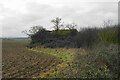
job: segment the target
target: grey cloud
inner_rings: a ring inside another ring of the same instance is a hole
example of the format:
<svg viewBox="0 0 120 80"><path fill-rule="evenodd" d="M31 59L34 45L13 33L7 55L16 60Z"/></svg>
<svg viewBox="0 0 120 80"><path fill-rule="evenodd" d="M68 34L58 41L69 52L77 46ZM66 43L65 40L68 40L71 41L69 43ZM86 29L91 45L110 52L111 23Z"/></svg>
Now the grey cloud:
<svg viewBox="0 0 120 80"><path fill-rule="evenodd" d="M5 9L4 13L10 14L13 16L7 17L3 20L2 19L3 27L3 36L26 36L20 32L23 31L21 30L27 29L32 26L37 25L42 25L46 27L44 28L50 29L52 25L52 23L50 23L50 20L57 16L60 17L62 17L63 21L65 21L65 23L72 22L74 22L81 26L80 27L84 25L100 25L103 21L105 18L105 16L109 15L111 19L112 17L115 21L117 17L116 13L117 14L116 7L117 3L113 4L114 3L86 3L92 5L97 4L97 6L93 8L89 11L83 12L85 11L83 7L76 5L64 5L61 7L54 7L50 5L43 4L39 4L34 2L35 3L30 3L26 4L26 8L28 13L24 14L15 12L10 10L11 9ZM113 9L114 8L116 9Z"/></svg>
<svg viewBox="0 0 120 80"><path fill-rule="evenodd" d="M22 14L20 13L14 14L10 12L14 12L9 9L5 9L4 13L5 12L6 13L10 13L10 14L12 15L8 17L3 18L5 19L3 21L2 19L3 26L2 24L3 28L3 36L12 36L12 33L14 37L15 35L18 36L23 36L21 35L26 36L24 35L20 32L28 27L31 27L33 25L42 23L44 18L46 17L47 19L48 11L47 11L43 8L46 8L45 5L38 5L34 4L32 5L28 5L28 9L29 7L28 11L30 11L26 14ZM35 7L32 9L30 8ZM49 5L48 8L50 8ZM6 12L7 11L9 12Z"/></svg>
<svg viewBox="0 0 120 80"><path fill-rule="evenodd" d="M88 25L93 26L91 25L96 26L100 26L103 22L104 20L111 19L115 22L117 22L117 16L118 18L117 13L118 15L117 10L117 3L111 3L107 2L101 3L103 2L97 3L93 3L95 2L91 3L88 4L91 4L88 6L92 7L90 5L94 5L97 4L97 6L91 10L82 14L76 12L77 11L81 11L81 9L78 10L77 8L75 12L74 9L73 12L72 10L70 14L70 12L66 14L66 18L67 16L72 19L72 21L76 21L79 25Z"/></svg>

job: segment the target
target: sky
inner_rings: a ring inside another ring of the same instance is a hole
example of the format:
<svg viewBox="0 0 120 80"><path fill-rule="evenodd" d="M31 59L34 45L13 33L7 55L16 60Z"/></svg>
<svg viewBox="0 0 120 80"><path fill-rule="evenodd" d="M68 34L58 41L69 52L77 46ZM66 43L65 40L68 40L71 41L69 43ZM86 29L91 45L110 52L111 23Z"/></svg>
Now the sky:
<svg viewBox="0 0 120 80"><path fill-rule="evenodd" d="M0 37L23 37L28 36L21 32L27 29L27 30L34 26L40 25L49 30L50 30L54 29L52 28L53 24L52 25L51 20L57 17L58 17L62 18L62 22L67 23L65 24L75 23L78 25L77 29L80 29L84 27L90 26L94 27L95 26L100 27L103 23L104 21L111 20L113 24L117 24L118 20L118 0L79 0L0 0Z"/></svg>

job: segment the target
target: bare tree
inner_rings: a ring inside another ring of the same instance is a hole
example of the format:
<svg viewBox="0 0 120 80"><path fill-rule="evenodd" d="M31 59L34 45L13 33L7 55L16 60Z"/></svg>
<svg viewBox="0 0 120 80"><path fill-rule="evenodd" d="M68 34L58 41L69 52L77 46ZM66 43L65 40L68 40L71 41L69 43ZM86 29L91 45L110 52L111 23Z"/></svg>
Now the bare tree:
<svg viewBox="0 0 120 80"><path fill-rule="evenodd" d="M108 27L112 25L112 20L108 20L103 22L103 27Z"/></svg>
<svg viewBox="0 0 120 80"><path fill-rule="evenodd" d="M46 29L41 26L34 26L29 29L31 30L25 30L21 32L24 33L29 36L33 35L39 31L44 30Z"/></svg>
<svg viewBox="0 0 120 80"><path fill-rule="evenodd" d="M72 30L76 29L77 25L74 23L70 24L67 24L66 27L67 28L70 30Z"/></svg>
<svg viewBox="0 0 120 80"><path fill-rule="evenodd" d="M54 19L50 21L55 25L53 26L56 31L60 30L60 29L63 25L61 22L61 18L57 17Z"/></svg>

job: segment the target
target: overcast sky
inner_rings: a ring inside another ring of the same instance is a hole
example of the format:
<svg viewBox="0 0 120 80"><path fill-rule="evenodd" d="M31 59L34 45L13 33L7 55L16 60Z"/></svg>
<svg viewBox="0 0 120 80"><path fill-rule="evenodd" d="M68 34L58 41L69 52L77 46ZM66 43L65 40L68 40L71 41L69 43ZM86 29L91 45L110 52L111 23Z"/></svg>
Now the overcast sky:
<svg viewBox="0 0 120 80"><path fill-rule="evenodd" d="M47 29L52 29L53 24L50 22L53 18L57 17L61 17L63 22L66 23L71 23L73 22L77 24L79 29L86 26L98 26L98 27L102 24L104 20L113 20L111 21L115 24L117 24L118 18L118 0L89 0L89 3L88 0L0 0L0 37L21 37L26 36L25 34L21 33L23 30L28 29L33 26L37 25L41 25L45 27Z"/></svg>

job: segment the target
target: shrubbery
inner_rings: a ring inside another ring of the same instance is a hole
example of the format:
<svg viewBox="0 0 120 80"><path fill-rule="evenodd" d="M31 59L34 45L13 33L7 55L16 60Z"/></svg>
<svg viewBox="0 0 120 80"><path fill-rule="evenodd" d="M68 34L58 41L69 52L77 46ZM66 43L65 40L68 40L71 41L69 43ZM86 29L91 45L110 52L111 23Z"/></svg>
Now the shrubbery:
<svg viewBox="0 0 120 80"><path fill-rule="evenodd" d="M119 60L118 55L118 47L120 46L113 44L112 44L101 42L101 43L94 45L93 48L86 50L88 54L84 55L80 55L82 54L78 52L76 55L75 61L77 62L79 66L78 65L78 70L81 70L74 76L78 77L82 78L80 77L95 78L109 78L114 79L112 78L117 78L119 74L118 73L119 68L118 67Z"/></svg>
<svg viewBox="0 0 120 80"><path fill-rule="evenodd" d="M75 39L73 39L75 43L77 48L83 47L87 46L88 47L94 43L96 43L96 39L98 39L97 30L96 28L87 28L77 33L77 35L73 38Z"/></svg>
<svg viewBox="0 0 120 80"><path fill-rule="evenodd" d="M61 22L61 18L56 17L58 18L54 19L51 22L55 25L53 26L55 30L51 31L47 30L41 26L40 27L38 26L33 27L28 31L33 34L29 34L25 31L24 31L31 39L30 48L34 47L39 45L39 47L44 46L44 47L55 48L63 47L74 48L72 47L76 48L85 47L90 47L94 44L97 44L101 42L106 42L111 43L118 44L120 39L119 39L118 35L119 37L118 33L120 33L119 25L113 25L115 26L109 25L109 26L107 25L102 28L85 28L80 31L76 31L78 30L74 28L78 25L73 24L75 23L71 24L63 25ZM64 29L62 28L61 30L61 27L64 27Z"/></svg>
<svg viewBox="0 0 120 80"><path fill-rule="evenodd" d="M38 46L43 46L52 48L63 47L73 47L77 48L84 47L89 47L94 44L97 44L101 42L105 42L117 44L118 42L118 26L113 26L115 27L99 28L87 28L83 30L78 32L77 31L73 32L76 34L72 34L72 32L68 30L63 30L62 32L62 30L57 33L53 31L53 32L45 30L41 31L39 31L35 34L31 36L31 43L30 45L36 44L40 43L41 45Z"/></svg>

